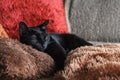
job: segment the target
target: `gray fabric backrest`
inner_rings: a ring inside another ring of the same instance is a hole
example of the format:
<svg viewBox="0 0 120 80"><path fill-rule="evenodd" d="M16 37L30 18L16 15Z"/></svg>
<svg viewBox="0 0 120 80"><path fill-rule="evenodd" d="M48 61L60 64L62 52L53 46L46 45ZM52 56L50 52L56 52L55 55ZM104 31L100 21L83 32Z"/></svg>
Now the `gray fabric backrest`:
<svg viewBox="0 0 120 80"><path fill-rule="evenodd" d="M98 41L116 42L120 42L120 0L65 0L65 5L66 17L68 21L69 25L71 28L71 33L74 33L87 40Z"/></svg>

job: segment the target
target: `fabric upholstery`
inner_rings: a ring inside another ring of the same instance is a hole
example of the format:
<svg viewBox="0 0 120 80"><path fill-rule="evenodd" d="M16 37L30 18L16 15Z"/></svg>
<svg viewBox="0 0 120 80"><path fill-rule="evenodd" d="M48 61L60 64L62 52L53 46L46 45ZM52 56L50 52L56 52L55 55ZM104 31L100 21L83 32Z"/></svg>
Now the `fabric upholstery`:
<svg viewBox="0 0 120 80"><path fill-rule="evenodd" d="M74 33L87 40L94 41L100 41L119 42L120 40L120 0L65 0L65 4L66 8L65 8L67 12L67 14L66 14L68 18L70 23L69 23L71 27L71 32Z"/></svg>
<svg viewBox="0 0 120 80"><path fill-rule="evenodd" d="M68 32L67 26L66 25L66 21L64 12L64 8L62 0L51 0L53 1L49 0L3 0L5 1L1 0L0 1L0 25L1 23L3 27L10 37L11 38L19 38L19 30L18 25L20 21L23 21L30 26L33 26L38 25L44 22L45 20L49 20L48 31L49 32L55 32L64 33Z"/></svg>
<svg viewBox="0 0 120 80"><path fill-rule="evenodd" d="M4 37L8 38L8 36L6 32L0 23L0 37Z"/></svg>

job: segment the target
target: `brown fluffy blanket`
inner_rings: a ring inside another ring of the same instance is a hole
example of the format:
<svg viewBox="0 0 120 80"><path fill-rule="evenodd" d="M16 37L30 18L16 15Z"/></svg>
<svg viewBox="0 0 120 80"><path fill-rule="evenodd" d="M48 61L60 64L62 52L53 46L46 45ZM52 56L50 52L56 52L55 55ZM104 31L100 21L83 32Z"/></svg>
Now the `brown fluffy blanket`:
<svg viewBox="0 0 120 80"><path fill-rule="evenodd" d="M91 46L87 46L79 48L78 48L70 52L68 56L66 61L64 70L55 75L55 80L120 80L120 44L105 44L103 45Z"/></svg>
<svg viewBox="0 0 120 80"><path fill-rule="evenodd" d="M39 51L36 50L29 46L27 46L23 44L22 44L16 40L9 39L5 38L0 38L0 80L35 80L42 77L46 77L52 74L54 70L54 62L52 58L48 55Z"/></svg>

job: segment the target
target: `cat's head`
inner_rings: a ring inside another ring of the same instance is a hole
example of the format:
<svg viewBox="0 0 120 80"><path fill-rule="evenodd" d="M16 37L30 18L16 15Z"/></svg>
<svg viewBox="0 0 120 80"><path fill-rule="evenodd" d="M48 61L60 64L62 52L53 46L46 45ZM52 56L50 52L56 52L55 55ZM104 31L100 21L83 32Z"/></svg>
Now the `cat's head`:
<svg viewBox="0 0 120 80"><path fill-rule="evenodd" d="M41 51L43 51L43 44L47 35L46 30L47 30L47 26L49 22L47 19L44 23L37 26L29 27L23 22L20 22L19 25L20 38L20 42L24 43L25 44L30 45L35 48Z"/></svg>

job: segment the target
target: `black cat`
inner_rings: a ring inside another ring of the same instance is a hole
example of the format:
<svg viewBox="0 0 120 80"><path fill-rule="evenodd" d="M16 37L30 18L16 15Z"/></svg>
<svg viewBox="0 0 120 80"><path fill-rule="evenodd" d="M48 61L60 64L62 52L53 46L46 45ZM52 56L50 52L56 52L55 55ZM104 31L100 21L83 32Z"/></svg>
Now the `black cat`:
<svg viewBox="0 0 120 80"><path fill-rule="evenodd" d="M64 67L64 62L66 58L68 52L78 47L88 45L92 45L92 44L77 36L73 34L65 34L51 33L49 34L46 32L48 23L50 22L48 20L46 21L42 24L41 25L28 28L26 24L24 22L20 22L19 26L20 34L20 41L25 44L30 45L34 48L35 48L40 51L42 51L49 54L54 60L56 64L56 69L59 70L63 69Z"/></svg>
<svg viewBox="0 0 120 80"><path fill-rule="evenodd" d="M20 38L20 42L24 43L25 44L30 45L35 48L39 50L40 51L44 51L44 49L43 45L45 41L45 39L47 35L46 30L46 26L48 25L48 21L46 21L42 24L37 26L35 26L28 28L26 24L24 22L20 22L19 25Z"/></svg>

